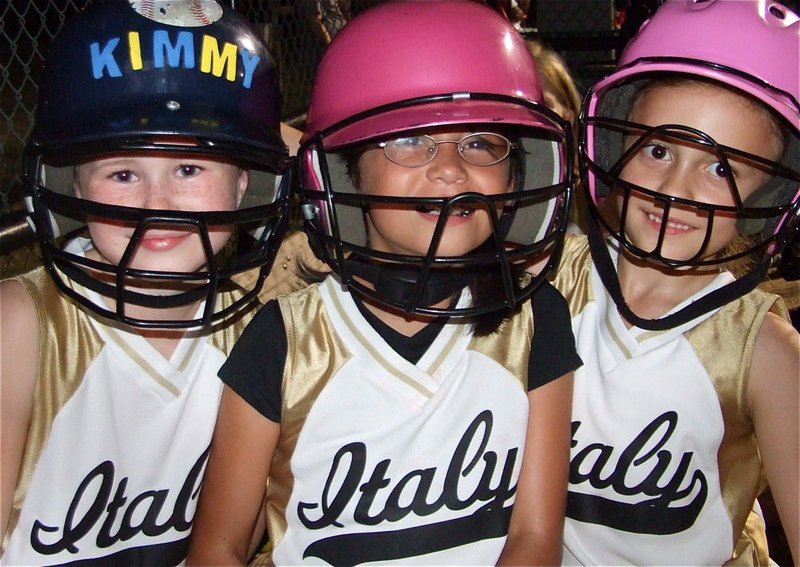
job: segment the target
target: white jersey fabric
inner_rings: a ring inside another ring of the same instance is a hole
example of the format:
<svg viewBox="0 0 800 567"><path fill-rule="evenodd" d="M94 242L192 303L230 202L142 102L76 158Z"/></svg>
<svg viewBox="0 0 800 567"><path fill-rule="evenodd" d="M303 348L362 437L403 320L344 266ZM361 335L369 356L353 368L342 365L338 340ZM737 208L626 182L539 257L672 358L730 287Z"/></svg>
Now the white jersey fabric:
<svg viewBox="0 0 800 567"><path fill-rule="evenodd" d="M175 565L184 559L223 384L216 374L255 309L209 331L188 331L168 361L133 328L94 316L60 293L43 267L16 278L28 290L38 312L40 335L39 371L32 419L1 562L5 565L43 565L76 563L82 565ZM242 295L241 289L221 293L216 300L223 308ZM279 273L280 283L268 282L271 289L296 285L294 274ZM84 238L74 242L73 251L88 244ZM287 250L279 257L290 261Z"/></svg>
<svg viewBox="0 0 800 567"><path fill-rule="evenodd" d="M274 344L259 328L275 329L257 315L219 375L268 418L281 420L281 435L271 468L267 497L267 518L271 545L256 563L353 565L395 562L406 565L487 565L496 563L504 543L520 467L527 420L528 363L533 329L530 301L495 334L482 338L473 336L467 324L445 324L415 365L394 351L364 317L350 294L342 290L336 279L331 276L319 285L280 299L271 316L282 317L286 330L285 353L274 353L286 363L278 366L277 375L264 376L266 364L251 361L254 349ZM564 369L556 377L575 368L574 344L563 345ZM550 285L546 286L563 312L560 323L568 330L568 313L562 299ZM265 391L273 391L280 399L261 400ZM470 301L466 291L460 301Z"/></svg>
<svg viewBox="0 0 800 567"><path fill-rule="evenodd" d="M720 565L725 563L762 564L768 560L764 534L748 518L763 484L762 469L746 398L750 361L754 343L766 314L772 309L786 316L777 297L757 290L713 312L667 331L649 331L633 327L627 328L593 266L585 237L569 237L555 283L570 303L573 329L584 366L576 372L573 405L573 434L567 516L564 538L564 565ZM693 301L732 280L731 274L723 273L705 289L686 301Z"/></svg>

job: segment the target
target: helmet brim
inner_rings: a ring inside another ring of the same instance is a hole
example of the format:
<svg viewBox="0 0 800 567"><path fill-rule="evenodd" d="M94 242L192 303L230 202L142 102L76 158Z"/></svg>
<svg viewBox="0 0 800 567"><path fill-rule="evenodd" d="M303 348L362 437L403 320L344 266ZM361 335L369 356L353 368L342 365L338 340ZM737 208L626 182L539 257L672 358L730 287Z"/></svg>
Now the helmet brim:
<svg viewBox="0 0 800 567"><path fill-rule="evenodd" d="M326 147L334 148L386 137L396 133L418 130L428 130L442 126L477 125L538 128L557 133L561 132L556 123L546 118L547 109L533 105L526 106L498 101L485 100L477 101L466 98L462 100L448 100L421 104L375 113L362 113L363 118L348 121L335 125L323 134Z"/></svg>
<svg viewBox="0 0 800 567"><path fill-rule="evenodd" d="M705 61L676 58L670 61L657 61L641 60L620 69L598 82L593 89L597 96L590 101L589 113L593 115L596 111L597 98L602 96L607 90L629 80L643 78L649 74L676 74L691 78L712 81L734 88L768 106L783 117L792 128L800 129L800 117L798 105L788 94L771 88L759 82L757 78L731 72Z"/></svg>

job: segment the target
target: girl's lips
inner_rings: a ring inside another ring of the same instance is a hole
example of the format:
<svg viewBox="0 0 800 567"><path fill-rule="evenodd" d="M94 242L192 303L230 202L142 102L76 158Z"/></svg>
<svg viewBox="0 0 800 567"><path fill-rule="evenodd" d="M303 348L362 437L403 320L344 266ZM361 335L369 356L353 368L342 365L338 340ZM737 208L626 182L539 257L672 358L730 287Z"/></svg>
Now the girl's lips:
<svg viewBox="0 0 800 567"><path fill-rule="evenodd" d="M467 206L463 206L459 207L451 207L448 216L448 223L459 222L465 222L474 214L475 210L474 208ZM422 217L433 222L438 222L438 220L441 215L441 208L421 206L416 209Z"/></svg>
<svg viewBox="0 0 800 567"><path fill-rule="evenodd" d="M141 247L151 251L155 251L159 252L171 250L178 246L191 236L190 234L183 234L179 235L149 236L143 239L140 244Z"/></svg>

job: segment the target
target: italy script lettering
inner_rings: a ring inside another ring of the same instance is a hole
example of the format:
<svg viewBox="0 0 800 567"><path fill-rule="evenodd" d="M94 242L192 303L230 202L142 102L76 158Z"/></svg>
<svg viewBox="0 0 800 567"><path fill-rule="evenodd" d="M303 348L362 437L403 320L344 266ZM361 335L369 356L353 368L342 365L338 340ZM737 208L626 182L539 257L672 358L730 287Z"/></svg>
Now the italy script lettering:
<svg viewBox="0 0 800 567"><path fill-rule="evenodd" d="M93 545L99 548L107 548L120 541L126 541L141 533L149 537L154 537L172 530L179 532L188 532L191 528L194 512L189 513L190 503L197 503L202 474L210 449L206 449L191 468L169 511L168 505L171 493L170 488L149 490L130 498L127 494L128 477L121 478L115 487L115 465L110 461L104 461L89 472L77 488L61 526L49 526L38 520L34 521L30 537L32 547L39 553L47 555L56 554L65 550L77 554L85 537L101 523ZM166 510L169 515L164 519L162 513ZM136 524L134 518L142 518Z"/></svg>
<svg viewBox="0 0 800 567"><path fill-rule="evenodd" d="M634 533L659 534L679 533L694 524L706 500L708 490L706 477L700 469L691 470L693 452L683 452L676 466L672 466L675 457L666 447L677 426L678 418L676 411L668 411L657 417L620 452L615 447L599 443L590 443L580 446L576 436L582 422L573 422L572 448L579 448L574 451L570 465L570 488L568 496L567 516L576 520L603 525ZM635 467L647 473L639 483L630 483L631 471ZM581 492L578 488L586 483L603 494L589 494ZM638 502L631 502L629 497L639 495L649 497ZM692 498L684 504L676 504L688 498Z"/></svg>
<svg viewBox="0 0 800 567"><path fill-rule="evenodd" d="M342 527L346 524L369 526L396 522L410 515L421 517L431 516L443 508L456 511L474 509L462 517L442 522L433 522L400 530L368 532L355 531L322 539L309 545L303 556L318 557L332 564L345 565L407 557L433 552L506 534L516 488L515 466L519 448L510 448L503 459L488 448L492 433L493 414L487 410L482 412L469 424L454 450L446 470L440 471L436 466L391 474L392 459L380 460L371 471L367 470L367 446L361 442L354 442L341 447L333 457L330 470L318 501L298 503L297 515L305 527L318 530L331 526ZM341 518L354 500L352 523Z"/></svg>
<svg viewBox="0 0 800 567"><path fill-rule="evenodd" d="M502 507L504 503L514 495L516 489L512 476L518 448L508 450L500 477L492 487L498 463L498 454L486 450L491 434L493 421L491 412L485 411L476 417L466 430L455 450L445 475L441 493L437 495L430 494L437 471L436 467L410 471L394 482L386 476L391 464L391 458L378 463L365 481L367 449L364 443L355 442L342 447L334 457L328 477L318 503L298 503L298 517L308 529L319 529L333 525L340 526L339 518L351 500L360 492L353 516L355 522L364 525L375 525L385 521L395 522L413 513L418 516L429 516L443 507L453 510L463 510L477 501L485 502L486 507ZM480 475L474 491L465 497L459 496L459 486L472 475ZM370 512L377 496L385 490L389 490L382 509ZM350 464L339 485L334 488L332 479L342 477L340 467ZM312 510L320 510L321 514L314 519L307 513ZM406 506L401 506L400 501L409 501ZM481 461L484 466L479 470Z"/></svg>

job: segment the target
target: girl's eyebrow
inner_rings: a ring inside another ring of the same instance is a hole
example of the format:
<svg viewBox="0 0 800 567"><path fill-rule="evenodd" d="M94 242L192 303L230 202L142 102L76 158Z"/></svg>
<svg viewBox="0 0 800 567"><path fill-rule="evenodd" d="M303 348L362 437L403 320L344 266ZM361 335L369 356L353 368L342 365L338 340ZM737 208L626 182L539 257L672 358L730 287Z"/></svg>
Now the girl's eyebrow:
<svg viewBox="0 0 800 567"><path fill-rule="evenodd" d="M120 157L118 158L108 158L108 160L99 160L89 164L83 164L86 165L93 166L96 168L112 166L125 165L132 164L135 160L135 158L125 157Z"/></svg>

